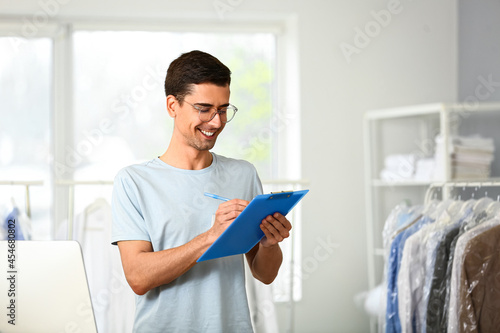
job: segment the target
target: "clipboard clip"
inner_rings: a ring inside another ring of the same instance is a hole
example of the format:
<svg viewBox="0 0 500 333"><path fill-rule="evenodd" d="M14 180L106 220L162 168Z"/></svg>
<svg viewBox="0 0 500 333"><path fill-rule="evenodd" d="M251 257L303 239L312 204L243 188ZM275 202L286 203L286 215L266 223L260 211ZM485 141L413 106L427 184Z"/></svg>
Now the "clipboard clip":
<svg viewBox="0 0 500 333"><path fill-rule="evenodd" d="M269 198L269 200L281 198L286 198L290 197L293 193L295 191L280 191L278 192L273 192L269 193L272 195Z"/></svg>

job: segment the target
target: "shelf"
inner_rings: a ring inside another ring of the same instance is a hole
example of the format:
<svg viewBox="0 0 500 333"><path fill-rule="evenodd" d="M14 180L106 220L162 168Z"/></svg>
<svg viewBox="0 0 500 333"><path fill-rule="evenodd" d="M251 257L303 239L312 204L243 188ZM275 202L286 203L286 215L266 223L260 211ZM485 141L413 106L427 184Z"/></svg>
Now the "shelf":
<svg viewBox="0 0 500 333"><path fill-rule="evenodd" d="M452 186L456 187L465 186L476 186L480 188L483 187L495 186L499 186L500 184L500 180L499 176L494 178L472 179L454 179L447 181L433 181L432 183L433 185L446 186Z"/></svg>
<svg viewBox="0 0 500 333"><path fill-rule="evenodd" d="M429 104L417 106L410 106L397 108L387 109L373 110L365 114L365 118L370 120L381 119L401 118L408 117L425 115L434 114L439 114L440 112L445 106L444 104L438 104Z"/></svg>
<svg viewBox="0 0 500 333"><path fill-rule="evenodd" d="M397 205L407 204L409 206L425 205L434 200L445 200L452 197L461 200L487 197L500 202L500 157L499 153L500 141L500 133L498 129L500 118L500 102L456 103L443 102L367 111L363 118L363 139L365 155L365 186L368 269L368 282L371 289L378 286L384 281L388 251L384 231L388 218ZM454 174L451 146L448 142L453 136L469 136L478 134L493 138L496 149L490 172L493 177L485 179L451 179ZM392 156L415 155L418 159L434 157L434 173L415 172L431 170L416 170L419 166L416 161L403 158L399 160L386 158ZM394 179L388 172L383 175L382 170L394 171ZM438 148L442 150L437 160L435 155ZM375 332L377 327L371 326L371 332ZM438 134L442 141L435 142ZM431 179L421 179L426 175ZM413 179L414 174L420 179ZM408 175L408 179L401 178Z"/></svg>
<svg viewBox="0 0 500 333"><path fill-rule="evenodd" d="M440 112L457 113L491 112L496 112L500 111L500 103L496 102L484 102L477 105L471 106L463 104L455 104L439 103L410 106L386 109L371 110L371 111L365 114L365 118L370 120L383 119L389 119L419 116L436 114L440 114Z"/></svg>
<svg viewBox="0 0 500 333"><path fill-rule="evenodd" d="M444 102L385 109L372 110L364 114L363 122L365 157L366 164L365 177L366 216L369 286L376 287L383 275L384 267L382 261L384 254L382 233L385 221L393 208L403 200L411 202L427 202L431 198L446 198L463 194L459 190L464 186L463 196L487 196L500 200L500 190L492 189L500 184L500 178L476 179L451 179L453 169L449 145L442 144L442 157L435 166L440 179L415 180L417 179L384 180L378 175L385 166L385 158L390 155L404 154L409 152L423 156L431 156L436 150L435 135L440 134L443 142L448 142L453 135L470 135L479 134L494 138L496 146L500 148L500 134L497 127L500 117L500 102L470 104L464 103L448 103ZM491 167L491 175L496 176L500 175L500 159L496 151Z"/></svg>
<svg viewBox="0 0 500 333"><path fill-rule="evenodd" d="M372 185L376 187L387 187L402 186L400 187L407 186L428 186L433 183L437 182L438 181L428 180L430 181L410 180L412 179L401 181L387 181L378 179L374 179L373 181L372 179Z"/></svg>
<svg viewBox="0 0 500 333"><path fill-rule="evenodd" d="M500 182L500 178L496 177L497 178L475 179L452 179L448 181L438 180L421 181L419 180L410 180L412 179L401 181L388 181L377 179L372 180L372 186L377 187L395 187L400 186L400 187L423 186L429 186L433 184L452 185L456 187L463 185L468 185L470 186L475 184L479 187L483 186L497 186Z"/></svg>

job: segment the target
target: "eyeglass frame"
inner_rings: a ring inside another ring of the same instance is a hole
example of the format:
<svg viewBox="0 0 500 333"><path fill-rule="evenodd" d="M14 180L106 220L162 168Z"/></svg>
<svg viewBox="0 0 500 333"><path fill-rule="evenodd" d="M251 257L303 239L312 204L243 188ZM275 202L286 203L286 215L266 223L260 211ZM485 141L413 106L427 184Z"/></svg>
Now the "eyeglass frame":
<svg viewBox="0 0 500 333"><path fill-rule="evenodd" d="M219 115L220 118L222 112L226 112L228 111L223 111L216 109L216 110L212 115L210 119L206 121L201 120L201 112L203 111L201 106L194 104L192 104L184 100L183 102L184 102L188 104L198 111L198 114L199 118L202 122L209 122L215 118L216 114L220 114ZM233 116L228 120L224 121L223 122L221 118L221 122L225 123L229 123L234 117L239 109L237 107L229 103L227 103L229 104L223 108L232 108L234 111ZM209 108L209 111L216 107L214 106L209 106L211 107L206 107Z"/></svg>

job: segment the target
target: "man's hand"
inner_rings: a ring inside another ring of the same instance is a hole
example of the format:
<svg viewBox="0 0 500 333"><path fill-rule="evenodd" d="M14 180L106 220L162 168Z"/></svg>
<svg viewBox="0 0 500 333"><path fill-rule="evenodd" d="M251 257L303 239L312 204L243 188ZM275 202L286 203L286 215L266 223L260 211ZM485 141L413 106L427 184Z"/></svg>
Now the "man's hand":
<svg viewBox="0 0 500 333"><path fill-rule="evenodd" d="M266 247L270 247L275 245L282 241L290 236L290 231L292 228L291 224L286 217L279 213L275 213L274 215L270 215L265 218L260 225L261 230L263 231L265 235L260 242L262 246Z"/></svg>
<svg viewBox="0 0 500 333"><path fill-rule="evenodd" d="M279 244L290 235L290 231L292 227L290 222L281 213L275 213L264 218L259 226L264 233L264 236L259 243L246 253L247 260L251 269L253 276L265 284L271 284L277 275L283 259L281 250Z"/></svg>
<svg viewBox="0 0 500 333"><path fill-rule="evenodd" d="M233 199L220 204L215 214L215 220L213 225L210 230L211 235L214 237L213 240L214 242L227 228L240 214L246 207L250 202L245 200L239 199Z"/></svg>

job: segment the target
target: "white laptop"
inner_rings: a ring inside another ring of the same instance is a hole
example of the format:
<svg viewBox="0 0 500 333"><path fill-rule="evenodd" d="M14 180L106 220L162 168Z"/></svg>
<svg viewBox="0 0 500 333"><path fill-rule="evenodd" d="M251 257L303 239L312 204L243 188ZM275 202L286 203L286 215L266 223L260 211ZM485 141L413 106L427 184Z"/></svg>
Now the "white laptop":
<svg viewBox="0 0 500 333"><path fill-rule="evenodd" d="M15 332L58 333L67 332L96 333L97 331L80 245L75 241L17 241L9 243L5 241L0 241L0 333Z"/></svg>

